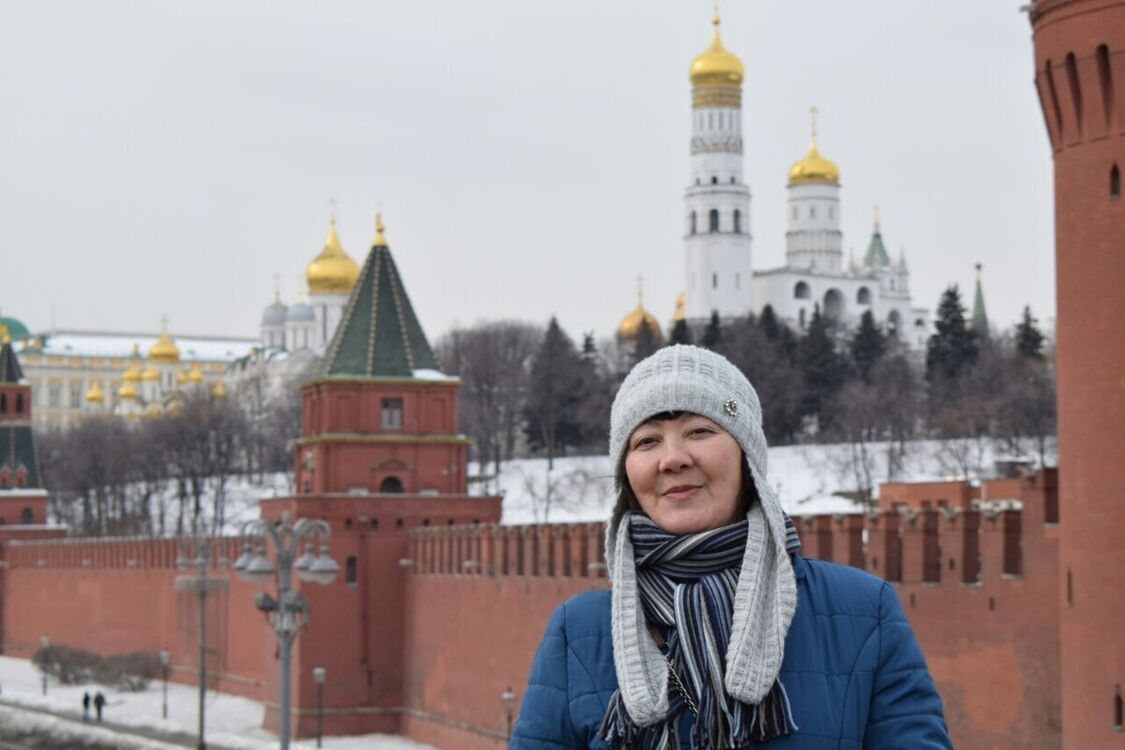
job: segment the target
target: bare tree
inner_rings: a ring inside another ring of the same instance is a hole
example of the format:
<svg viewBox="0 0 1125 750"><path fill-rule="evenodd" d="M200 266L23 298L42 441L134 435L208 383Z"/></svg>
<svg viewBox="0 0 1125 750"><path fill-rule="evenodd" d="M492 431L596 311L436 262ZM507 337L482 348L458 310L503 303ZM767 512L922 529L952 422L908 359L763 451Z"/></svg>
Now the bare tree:
<svg viewBox="0 0 1125 750"><path fill-rule="evenodd" d="M523 427L522 411L527 394L531 361L543 335L542 327L518 321L494 321L479 323L470 328L452 330L438 340L435 350L445 372L460 377L462 384L459 398L461 427L472 439L473 457L480 465L483 474L491 464L494 474L499 475L502 461L512 458Z"/></svg>

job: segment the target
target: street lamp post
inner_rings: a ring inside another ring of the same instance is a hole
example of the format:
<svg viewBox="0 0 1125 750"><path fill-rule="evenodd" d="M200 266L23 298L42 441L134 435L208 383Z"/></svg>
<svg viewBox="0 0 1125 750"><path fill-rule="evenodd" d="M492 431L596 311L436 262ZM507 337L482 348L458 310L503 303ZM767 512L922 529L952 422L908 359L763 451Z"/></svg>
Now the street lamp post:
<svg viewBox="0 0 1125 750"><path fill-rule="evenodd" d="M329 555L330 525L322 519L301 518L294 524L290 523L288 514L284 514L281 521L276 524L259 519L245 523L241 532L245 540L243 552L233 566L240 576L251 581L267 581L277 578L277 599L264 592L257 592L254 603L266 616L278 639L280 668L279 737L280 750L288 750L290 730L291 654L294 639L307 627L309 611L308 603L300 592L292 588L292 574L295 569L301 581L323 584L332 583L339 571L339 566ZM265 555L267 540L273 548L277 562L276 567ZM313 553L315 546L313 539L320 542L319 555ZM302 542L307 541L305 553L299 555Z"/></svg>
<svg viewBox="0 0 1125 750"><path fill-rule="evenodd" d="M506 739L510 743L512 735L514 709L516 702L516 695L510 685L501 693L500 697L506 711L507 729Z"/></svg>
<svg viewBox="0 0 1125 750"><path fill-rule="evenodd" d="M322 748L323 722L323 689L326 676L326 668L318 666L313 668L313 678L317 688L317 748Z"/></svg>
<svg viewBox="0 0 1125 750"><path fill-rule="evenodd" d="M170 652L167 650L160 650L159 656L162 667L163 675L163 690L162 713L162 719L168 719L168 685L170 662Z"/></svg>
<svg viewBox="0 0 1125 750"><path fill-rule="evenodd" d="M47 696L47 687L48 681L46 669L50 646L50 639L49 635L43 635L41 638L41 647L44 652L44 660L42 678L42 692L43 696Z"/></svg>
<svg viewBox="0 0 1125 750"><path fill-rule="evenodd" d="M229 579L224 576L211 576L206 574L212 563L212 542L205 537L200 537L192 542L194 556L190 561L182 555L176 559L176 567L184 571L194 567L195 573L177 575L175 581L176 590L194 592L198 594L199 628L199 694L197 750L205 750L206 644L206 600L208 593L229 588ZM218 561L220 566L227 560L223 557Z"/></svg>

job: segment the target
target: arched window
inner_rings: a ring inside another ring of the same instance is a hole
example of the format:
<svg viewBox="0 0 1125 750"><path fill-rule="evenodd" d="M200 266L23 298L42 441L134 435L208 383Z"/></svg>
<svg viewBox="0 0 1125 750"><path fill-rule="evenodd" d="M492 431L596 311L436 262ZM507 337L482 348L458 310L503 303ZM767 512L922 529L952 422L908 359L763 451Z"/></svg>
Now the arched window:
<svg viewBox="0 0 1125 750"><path fill-rule="evenodd" d="M1114 164L1111 169L1110 174L1110 184L1109 197L1112 199L1116 199L1120 197L1121 193L1121 178L1118 166Z"/></svg>
<svg viewBox="0 0 1125 750"><path fill-rule="evenodd" d="M856 299L857 304L868 305L871 303L871 295L870 290L866 287L860 287L857 292Z"/></svg>
<svg viewBox="0 0 1125 750"><path fill-rule="evenodd" d="M900 328L901 320L901 316L897 310L892 310L888 316L887 325L888 331L897 337Z"/></svg>
<svg viewBox="0 0 1125 750"><path fill-rule="evenodd" d="M800 281L795 285L794 292L794 298L799 299L809 299L811 295L809 286L805 281Z"/></svg>
<svg viewBox="0 0 1125 750"><path fill-rule="evenodd" d="M709 231L712 233L716 233L720 231L719 212L717 209L711 209L709 213Z"/></svg>
<svg viewBox="0 0 1125 750"><path fill-rule="evenodd" d="M692 211L690 215L690 234L697 234L697 211Z"/></svg>
<svg viewBox="0 0 1125 750"><path fill-rule="evenodd" d="M345 573L345 581L346 585L353 586L357 585L357 557L353 555L346 558Z"/></svg>
<svg viewBox="0 0 1125 750"><path fill-rule="evenodd" d="M735 209L733 213L733 229L734 233L741 233L741 214L739 210Z"/></svg>
<svg viewBox="0 0 1125 750"><path fill-rule="evenodd" d="M712 287L713 289L717 289L718 283L717 285L717 280L718 278L717 273L713 273L712 276Z"/></svg>
<svg viewBox="0 0 1125 750"><path fill-rule="evenodd" d="M33 511L30 507L26 507L21 510L20 523L24 525L30 525L34 523L34 516Z"/></svg>
<svg viewBox="0 0 1125 750"><path fill-rule="evenodd" d="M716 185L714 184L718 184L718 177L716 176L712 176L711 179L711 184Z"/></svg>
<svg viewBox="0 0 1125 750"><path fill-rule="evenodd" d="M823 306L824 316L830 320L837 321L842 319L844 314L845 298L843 294L840 290L834 288L827 291L824 297Z"/></svg>
<svg viewBox="0 0 1125 750"><path fill-rule="evenodd" d="M401 479L395 476L389 476L382 481L379 488L379 493L390 494L397 494L405 492L404 484Z"/></svg>
<svg viewBox="0 0 1125 750"><path fill-rule="evenodd" d="M736 184L736 178L733 176L731 176L730 179L730 184Z"/></svg>
<svg viewBox="0 0 1125 750"><path fill-rule="evenodd" d="M0 413L7 413L7 393L0 393Z"/></svg>
<svg viewBox="0 0 1125 750"><path fill-rule="evenodd" d="M810 209L809 214L810 218L816 218L816 210L815 206L810 206Z"/></svg>
<svg viewBox="0 0 1125 750"><path fill-rule="evenodd" d="M1071 93L1072 101L1074 108L1075 118L1079 135L1083 134L1083 108L1082 93L1077 68L1076 58L1073 51L1066 56L1066 71L1068 83Z"/></svg>

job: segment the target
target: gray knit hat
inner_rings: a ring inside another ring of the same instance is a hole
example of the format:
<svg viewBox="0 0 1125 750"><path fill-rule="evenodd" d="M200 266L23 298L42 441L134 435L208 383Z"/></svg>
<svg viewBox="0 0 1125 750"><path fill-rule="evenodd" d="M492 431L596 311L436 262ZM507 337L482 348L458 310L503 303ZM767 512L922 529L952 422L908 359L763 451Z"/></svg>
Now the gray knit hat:
<svg viewBox="0 0 1125 750"><path fill-rule="evenodd" d="M769 691L780 669L786 634L796 606L796 581L786 548L785 518L781 505L767 481L767 446L762 427L762 410L756 393L742 372L722 356L700 347L676 345L663 348L633 367L620 388L611 409L609 453L614 470L620 472L628 438L637 427L655 414L684 411L706 416L728 432L742 448L759 500L748 511L749 534L735 597L731 639L727 655L726 692L754 705ZM637 592L632 547L626 525L618 524L626 509L621 491L606 536L606 563L613 585L613 632L615 664L622 697L631 716L638 724L649 725L662 719L667 711L667 665L646 627Z"/></svg>

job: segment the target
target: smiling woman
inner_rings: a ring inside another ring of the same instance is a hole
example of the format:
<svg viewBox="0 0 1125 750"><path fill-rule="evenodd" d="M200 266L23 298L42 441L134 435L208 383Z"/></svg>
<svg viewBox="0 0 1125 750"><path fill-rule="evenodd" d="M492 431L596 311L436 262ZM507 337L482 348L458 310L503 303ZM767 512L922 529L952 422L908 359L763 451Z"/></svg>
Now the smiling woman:
<svg viewBox="0 0 1125 750"><path fill-rule="evenodd" d="M720 355L697 347L671 346L638 363L622 384L611 410L610 457L616 471L618 497L607 532L606 559L613 591L587 591L556 609L534 663L511 748L743 748L769 741L769 748L951 748L939 698L916 641L891 587L860 570L802 558L795 528L766 481L766 449L757 394L740 371Z"/></svg>

